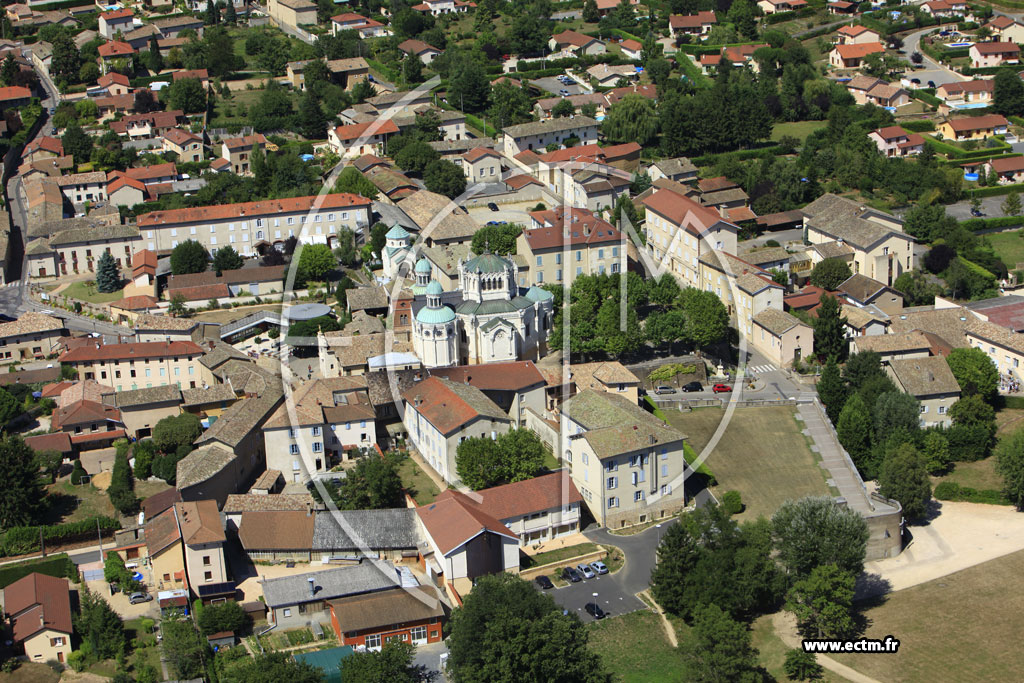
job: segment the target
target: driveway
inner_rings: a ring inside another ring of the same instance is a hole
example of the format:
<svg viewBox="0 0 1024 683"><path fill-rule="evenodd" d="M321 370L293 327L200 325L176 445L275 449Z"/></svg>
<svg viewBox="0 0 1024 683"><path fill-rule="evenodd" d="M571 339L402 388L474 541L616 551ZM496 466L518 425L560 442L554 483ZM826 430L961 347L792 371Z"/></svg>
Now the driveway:
<svg viewBox="0 0 1024 683"><path fill-rule="evenodd" d="M526 227L531 226L532 220L528 212L537 204L534 202L527 204L520 203L507 205L498 203L499 212L492 211L485 206L468 209L468 215L481 225L493 222L517 223ZM550 203L544 202L546 206Z"/></svg>
<svg viewBox="0 0 1024 683"><path fill-rule="evenodd" d="M904 39L904 50L908 59L915 52L920 52L923 58L923 70L908 71L907 76L911 78L918 78L923 85L932 80L937 86L947 83L954 83L970 79L937 63L926 54L920 50L920 39L940 27L933 26L907 35Z"/></svg>
<svg viewBox="0 0 1024 683"><path fill-rule="evenodd" d="M529 81L538 87L543 89L556 96L561 95L561 90L565 90L571 95L583 94L589 92L576 83L569 85L565 84L553 77L544 77L546 78L532 79Z"/></svg>
<svg viewBox="0 0 1024 683"><path fill-rule="evenodd" d="M1005 215L1002 209L1002 204L1005 200L1005 196L988 197L981 198L981 210L985 217L989 218L996 217L1001 217ZM946 206L946 213L960 221L973 218L970 213L971 206L970 201L965 200Z"/></svg>

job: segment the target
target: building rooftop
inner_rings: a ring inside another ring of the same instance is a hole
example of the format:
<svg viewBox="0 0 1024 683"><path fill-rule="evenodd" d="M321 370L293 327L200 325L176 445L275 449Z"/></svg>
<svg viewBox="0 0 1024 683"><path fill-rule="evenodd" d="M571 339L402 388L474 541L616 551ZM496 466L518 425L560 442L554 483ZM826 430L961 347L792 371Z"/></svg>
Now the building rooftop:
<svg viewBox="0 0 1024 683"><path fill-rule="evenodd" d="M804 324L797 318L790 314L780 310L768 308L755 315L753 321L774 334L781 335L798 325Z"/></svg>
<svg viewBox="0 0 1024 683"><path fill-rule="evenodd" d="M3 591L4 612L14 615L12 629L14 641L21 643L44 629L49 629L70 635L72 631L72 618L68 580L33 572L7 586Z"/></svg>
<svg viewBox="0 0 1024 683"><path fill-rule="evenodd" d="M562 413L583 427L585 431L583 436L599 458L630 452L654 446L681 441L686 438L684 434L663 422L624 397L593 389L585 389L563 403Z"/></svg>
<svg viewBox="0 0 1024 683"><path fill-rule="evenodd" d="M248 494L231 494L227 496L222 510L223 514L239 514L251 512L304 512L318 507L311 495L305 493L297 494ZM257 520L254 529L259 526L259 518L253 518Z"/></svg>
<svg viewBox="0 0 1024 683"><path fill-rule="evenodd" d="M347 632L381 628L402 624L442 618L445 612L437 590L432 586L417 586L408 588L398 588L342 598L330 601L332 613L343 630Z"/></svg>
<svg viewBox="0 0 1024 683"><path fill-rule="evenodd" d="M580 115L571 118L567 117L562 117L536 122L527 123L504 127L503 134L512 138L519 138L536 135L569 131L581 128L599 126L599 122L590 117Z"/></svg>
<svg viewBox="0 0 1024 683"><path fill-rule="evenodd" d="M354 551L365 549L415 549L421 541L415 509L406 508L392 508L390 509L319 511L314 516L312 546L313 550Z"/></svg>
<svg viewBox="0 0 1024 683"><path fill-rule="evenodd" d="M518 540L517 536L498 520L487 513L470 497L453 489L447 489L440 494L433 503L415 508L423 526L441 553L447 555L485 531Z"/></svg>
<svg viewBox="0 0 1024 683"><path fill-rule="evenodd" d="M116 392L107 396L108 400L112 400L114 405L119 408L139 407L154 404L170 402L181 402L181 390L175 385L163 385Z"/></svg>
<svg viewBox="0 0 1024 683"><path fill-rule="evenodd" d="M437 376L426 379L407 390L403 396L404 401L418 412L443 435L447 436L466 424L480 417L506 422L510 422L510 417L479 389L473 386L454 382Z"/></svg>
<svg viewBox="0 0 1024 683"><path fill-rule="evenodd" d="M888 366L906 392L920 398L931 396L951 394L959 394L961 389L944 356L906 359L891 359Z"/></svg>
<svg viewBox="0 0 1024 683"><path fill-rule="evenodd" d="M0 324L0 338L7 338L50 331L59 331L64 329L64 323L60 319L36 312L27 312L19 316L16 320Z"/></svg>
<svg viewBox="0 0 1024 683"><path fill-rule="evenodd" d="M328 600L400 587L398 573L393 565L385 561L365 559L357 566L330 569L291 576L267 579L262 582L264 597L267 605L273 608L315 601Z"/></svg>

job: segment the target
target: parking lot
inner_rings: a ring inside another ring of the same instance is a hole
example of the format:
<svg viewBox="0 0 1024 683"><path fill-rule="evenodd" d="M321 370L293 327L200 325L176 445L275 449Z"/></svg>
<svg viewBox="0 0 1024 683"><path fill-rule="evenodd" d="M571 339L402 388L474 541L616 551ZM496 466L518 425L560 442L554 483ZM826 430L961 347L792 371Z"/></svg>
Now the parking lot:
<svg viewBox="0 0 1024 683"><path fill-rule="evenodd" d="M561 588L556 588L545 591L561 606L566 610L576 612L583 622L595 619L583 609L587 603L597 603L609 616L623 614L645 608L645 604L638 598L623 587L621 581L616 580L616 575L607 574L573 583Z"/></svg>
<svg viewBox="0 0 1024 683"><path fill-rule="evenodd" d="M491 222L517 223L527 227L531 225L532 220L528 212L533 209L537 202L525 204L521 203L513 204L498 204L499 211L495 212L486 207L476 207L468 209L468 214L481 225L485 225Z"/></svg>
<svg viewBox="0 0 1024 683"><path fill-rule="evenodd" d="M575 95L589 92L575 82L571 84L566 84L558 80L557 77L546 77L538 79L532 79L531 83L542 89L547 91L556 96L562 94ZM561 93L563 89L567 93Z"/></svg>

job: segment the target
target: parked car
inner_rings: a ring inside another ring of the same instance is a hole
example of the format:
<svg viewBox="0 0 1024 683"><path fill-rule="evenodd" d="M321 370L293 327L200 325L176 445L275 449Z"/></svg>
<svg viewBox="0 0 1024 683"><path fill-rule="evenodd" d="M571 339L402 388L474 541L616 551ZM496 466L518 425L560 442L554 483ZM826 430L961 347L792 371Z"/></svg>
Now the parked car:
<svg viewBox="0 0 1024 683"><path fill-rule="evenodd" d="M130 604L134 605L139 603L148 602L153 599L152 595L142 592L134 592L129 596L129 600Z"/></svg>
<svg viewBox="0 0 1024 683"><path fill-rule="evenodd" d="M586 612L596 619L601 619L606 616L606 612L596 603L586 603L585 608Z"/></svg>
<svg viewBox="0 0 1024 683"><path fill-rule="evenodd" d="M912 78L910 82L916 85L920 85L921 83L920 79L918 78Z"/></svg>
<svg viewBox="0 0 1024 683"><path fill-rule="evenodd" d="M562 578L567 581L574 582L578 582L582 581L582 576L576 570L571 567L565 567L562 572Z"/></svg>
<svg viewBox="0 0 1024 683"><path fill-rule="evenodd" d="M725 384L719 383L714 385L713 390L714 393L727 393L732 391L732 387Z"/></svg>
<svg viewBox="0 0 1024 683"><path fill-rule="evenodd" d="M590 566L586 564L577 565L576 569L585 579L589 579L593 578L597 575Z"/></svg>
<svg viewBox="0 0 1024 683"><path fill-rule="evenodd" d="M569 91L566 89L560 89L558 94L564 97L569 95Z"/></svg>
<svg viewBox="0 0 1024 683"><path fill-rule="evenodd" d="M595 573L600 575L607 574L609 570L605 564L601 561L595 561L590 563L590 567L592 568Z"/></svg>
<svg viewBox="0 0 1024 683"><path fill-rule="evenodd" d="M934 81L930 80L928 82L928 87L931 88L936 88L936 85Z"/></svg>
<svg viewBox="0 0 1024 683"><path fill-rule="evenodd" d="M675 389L673 387L665 385L658 385L655 390L655 394L671 394L675 393Z"/></svg>
<svg viewBox="0 0 1024 683"><path fill-rule="evenodd" d="M540 588L545 590L553 588L553 584L551 580L548 576L544 575L540 575L535 578L535 582Z"/></svg>
<svg viewBox="0 0 1024 683"><path fill-rule="evenodd" d="M491 202L487 204L487 206L492 212L498 212L499 208L496 203L492 202Z"/></svg>
<svg viewBox="0 0 1024 683"><path fill-rule="evenodd" d="M970 210L971 215L975 217L980 217L984 216L984 213L978 209L972 208Z"/></svg>
<svg viewBox="0 0 1024 683"><path fill-rule="evenodd" d="M693 381L686 384L681 388L683 392L698 392L703 390L703 385L698 381Z"/></svg>

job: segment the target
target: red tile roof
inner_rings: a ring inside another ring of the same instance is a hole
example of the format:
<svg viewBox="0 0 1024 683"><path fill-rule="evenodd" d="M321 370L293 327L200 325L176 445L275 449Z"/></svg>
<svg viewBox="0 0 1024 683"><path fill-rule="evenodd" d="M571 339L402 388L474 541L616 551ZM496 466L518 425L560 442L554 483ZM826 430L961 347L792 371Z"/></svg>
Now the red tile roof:
<svg viewBox="0 0 1024 683"><path fill-rule="evenodd" d="M699 235L722 220L718 214L711 210L686 197L681 196L669 190L662 189L655 192L642 201L647 207L676 225L685 225L688 231L695 235Z"/></svg>
<svg viewBox="0 0 1024 683"><path fill-rule="evenodd" d="M209 299L222 298L230 296L230 292L227 283L212 284L180 288L170 291L171 296L181 295L187 301L207 300Z"/></svg>
<svg viewBox="0 0 1024 683"><path fill-rule="evenodd" d="M481 490L476 492L482 499L478 504L485 512L498 520L503 520L561 507L568 504L582 502L582 497L566 471L562 470L519 482Z"/></svg>
<svg viewBox="0 0 1024 683"><path fill-rule="evenodd" d="M543 226L524 230L524 236L531 250L535 251L559 247L567 244L571 246L588 245L609 242L619 242L622 234L609 223L601 219L588 210L580 208L572 208L569 217L569 236L565 235L566 210L561 205L552 210L530 212L531 217Z"/></svg>
<svg viewBox="0 0 1024 683"><path fill-rule="evenodd" d="M267 142L266 137L262 134L257 134L225 139L222 142L223 145L227 146L229 150L242 148L246 149L250 149L256 145L265 146Z"/></svg>
<svg viewBox="0 0 1024 683"><path fill-rule="evenodd" d="M49 136L39 136L26 145L24 152L26 156L30 155L36 151L47 151L59 156L64 156L64 151L62 141L57 138Z"/></svg>
<svg viewBox="0 0 1024 683"><path fill-rule="evenodd" d="M449 489L439 494L434 503L416 508L417 513L424 527L442 554L447 555L485 531L507 537L518 541L518 537L499 521L485 512L464 494Z"/></svg>
<svg viewBox="0 0 1024 683"><path fill-rule="evenodd" d="M106 12L101 14L100 17L107 21L120 18L129 18L133 17L133 10L126 8L122 9Z"/></svg>
<svg viewBox="0 0 1024 683"><path fill-rule="evenodd" d="M113 179L108 182L107 189L108 196L127 186L134 188L145 194L147 188L143 182L130 178L119 171L112 173Z"/></svg>
<svg viewBox="0 0 1024 683"><path fill-rule="evenodd" d="M78 434L70 437L72 443L76 445L91 442L109 440L114 440L127 437L125 429L115 429L106 431Z"/></svg>
<svg viewBox="0 0 1024 683"><path fill-rule="evenodd" d="M105 58L134 55L136 51L130 44L120 41L110 41L99 46L98 51L100 57Z"/></svg>
<svg viewBox="0 0 1024 683"><path fill-rule="evenodd" d="M995 114L990 114L981 116L952 119L948 122L954 132L962 132L1009 126L1006 118L1001 115Z"/></svg>
<svg viewBox="0 0 1024 683"><path fill-rule="evenodd" d="M135 342L131 343L88 345L67 351L58 358L62 362L82 362L112 360L124 360L142 358L164 358L202 355L203 349L192 341L173 341L171 342Z"/></svg>
<svg viewBox="0 0 1024 683"><path fill-rule="evenodd" d="M89 422L104 422L108 421L121 422L121 415L118 409L93 400L82 399L63 406L53 413L53 426L62 429L68 425L83 424Z"/></svg>
<svg viewBox="0 0 1024 683"><path fill-rule="evenodd" d="M572 45L578 47L583 47L592 42L601 42L596 39L576 31L571 30L567 30L552 36L557 45Z"/></svg>
<svg viewBox="0 0 1024 683"><path fill-rule="evenodd" d="M72 449L71 441L67 432L56 432L54 433L25 437L25 444L37 452L49 450L53 450L63 453L70 453Z"/></svg>
<svg viewBox="0 0 1024 683"><path fill-rule="evenodd" d="M441 51L425 42L417 39L407 39L398 45L398 49L408 54L419 55L429 51L440 53Z"/></svg>
<svg viewBox="0 0 1024 683"><path fill-rule="evenodd" d="M838 33L854 37L871 30L871 29L861 25L843 25L838 31Z"/></svg>
<svg viewBox="0 0 1024 683"><path fill-rule="evenodd" d="M473 162L484 157L494 157L501 158L501 154L493 149L485 147L476 147L463 154L463 158L469 162Z"/></svg>
<svg viewBox="0 0 1024 683"><path fill-rule="evenodd" d="M1024 157L1019 156L1017 157L1006 157L993 159L989 162L992 168L998 173L1017 172L1024 171Z"/></svg>
<svg viewBox="0 0 1024 683"><path fill-rule="evenodd" d="M209 78L208 70L204 68L203 69L185 70L177 71L172 74L173 81L176 81L187 78L193 78L201 81L210 79Z"/></svg>
<svg viewBox="0 0 1024 683"><path fill-rule="evenodd" d="M904 138L910 135L901 126L889 126L873 131L880 136L883 140L887 141L895 139Z"/></svg>
<svg viewBox="0 0 1024 683"><path fill-rule="evenodd" d="M158 264L158 256L156 252L148 249L143 249L133 254L131 263L133 272L137 269L153 269L154 271Z"/></svg>
<svg viewBox="0 0 1024 683"><path fill-rule="evenodd" d="M28 88L20 86L10 86L6 87L0 87L0 101L6 101L23 99L27 99L31 97L31 92Z"/></svg>
<svg viewBox="0 0 1024 683"><path fill-rule="evenodd" d="M699 28L704 24L712 24L718 22L714 11L701 11L695 14L681 15L670 15L670 26L672 29L693 28Z"/></svg>
<svg viewBox="0 0 1024 683"><path fill-rule="evenodd" d="M112 308L116 308L124 310L146 310L157 306L159 302L157 298L147 295L137 295L124 298L120 300L107 304Z"/></svg>
<svg viewBox="0 0 1024 683"><path fill-rule="evenodd" d="M443 435L450 434L471 421L481 416L500 417L508 422L507 416L476 387L456 384L432 375L426 379L407 390L401 397Z"/></svg>
<svg viewBox="0 0 1024 683"><path fill-rule="evenodd" d="M392 119L387 119L382 121L378 120L365 123L346 125L336 127L334 131L339 140L344 141L356 140L366 136L393 134L398 133L399 129Z"/></svg>
<svg viewBox="0 0 1024 683"><path fill-rule="evenodd" d="M987 43L975 43L973 47L980 54L992 54L1019 53L1020 49L1017 44L1009 42L989 42Z"/></svg>
<svg viewBox="0 0 1024 683"><path fill-rule="evenodd" d="M22 642L45 628L68 634L72 634L72 620L68 579L58 578L34 572L7 586L4 590L4 611L13 615L13 633L15 642Z"/></svg>
<svg viewBox="0 0 1024 683"><path fill-rule="evenodd" d="M76 383L68 380L49 384L42 387L41 394L41 398L51 398L60 395L62 391L72 386Z"/></svg>
<svg viewBox="0 0 1024 683"><path fill-rule="evenodd" d="M177 171L176 164L171 162L147 166L128 168L125 173L130 178L135 180L144 181L158 178L173 177L177 177Z"/></svg>
<svg viewBox="0 0 1024 683"><path fill-rule="evenodd" d="M631 39L627 39L620 42L620 46L622 49L634 52L642 50L643 45L638 41Z"/></svg>
<svg viewBox="0 0 1024 683"><path fill-rule="evenodd" d="M544 379L532 361L517 361L513 362L502 362L428 369L429 376L439 376L458 383L467 383L483 391L518 391L535 385L544 383Z"/></svg>
<svg viewBox="0 0 1024 683"><path fill-rule="evenodd" d="M839 54L840 58L844 60L855 59L861 59L871 54L884 52L885 48L881 43L875 42L870 43L838 45L834 48Z"/></svg>
<svg viewBox="0 0 1024 683"><path fill-rule="evenodd" d="M97 81L100 86L107 87L114 84L124 85L122 86L130 87L130 81L128 77L119 73L111 71L101 76Z"/></svg>
<svg viewBox="0 0 1024 683"><path fill-rule="evenodd" d="M358 195L347 193L333 193L321 196L311 196L273 200L269 200L160 211L144 214L137 219L139 227L162 225L172 225L194 222L208 222L233 218L271 216L278 214L305 212L317 205L320 210L338 208L369 207L371 201Z"/></svg>

